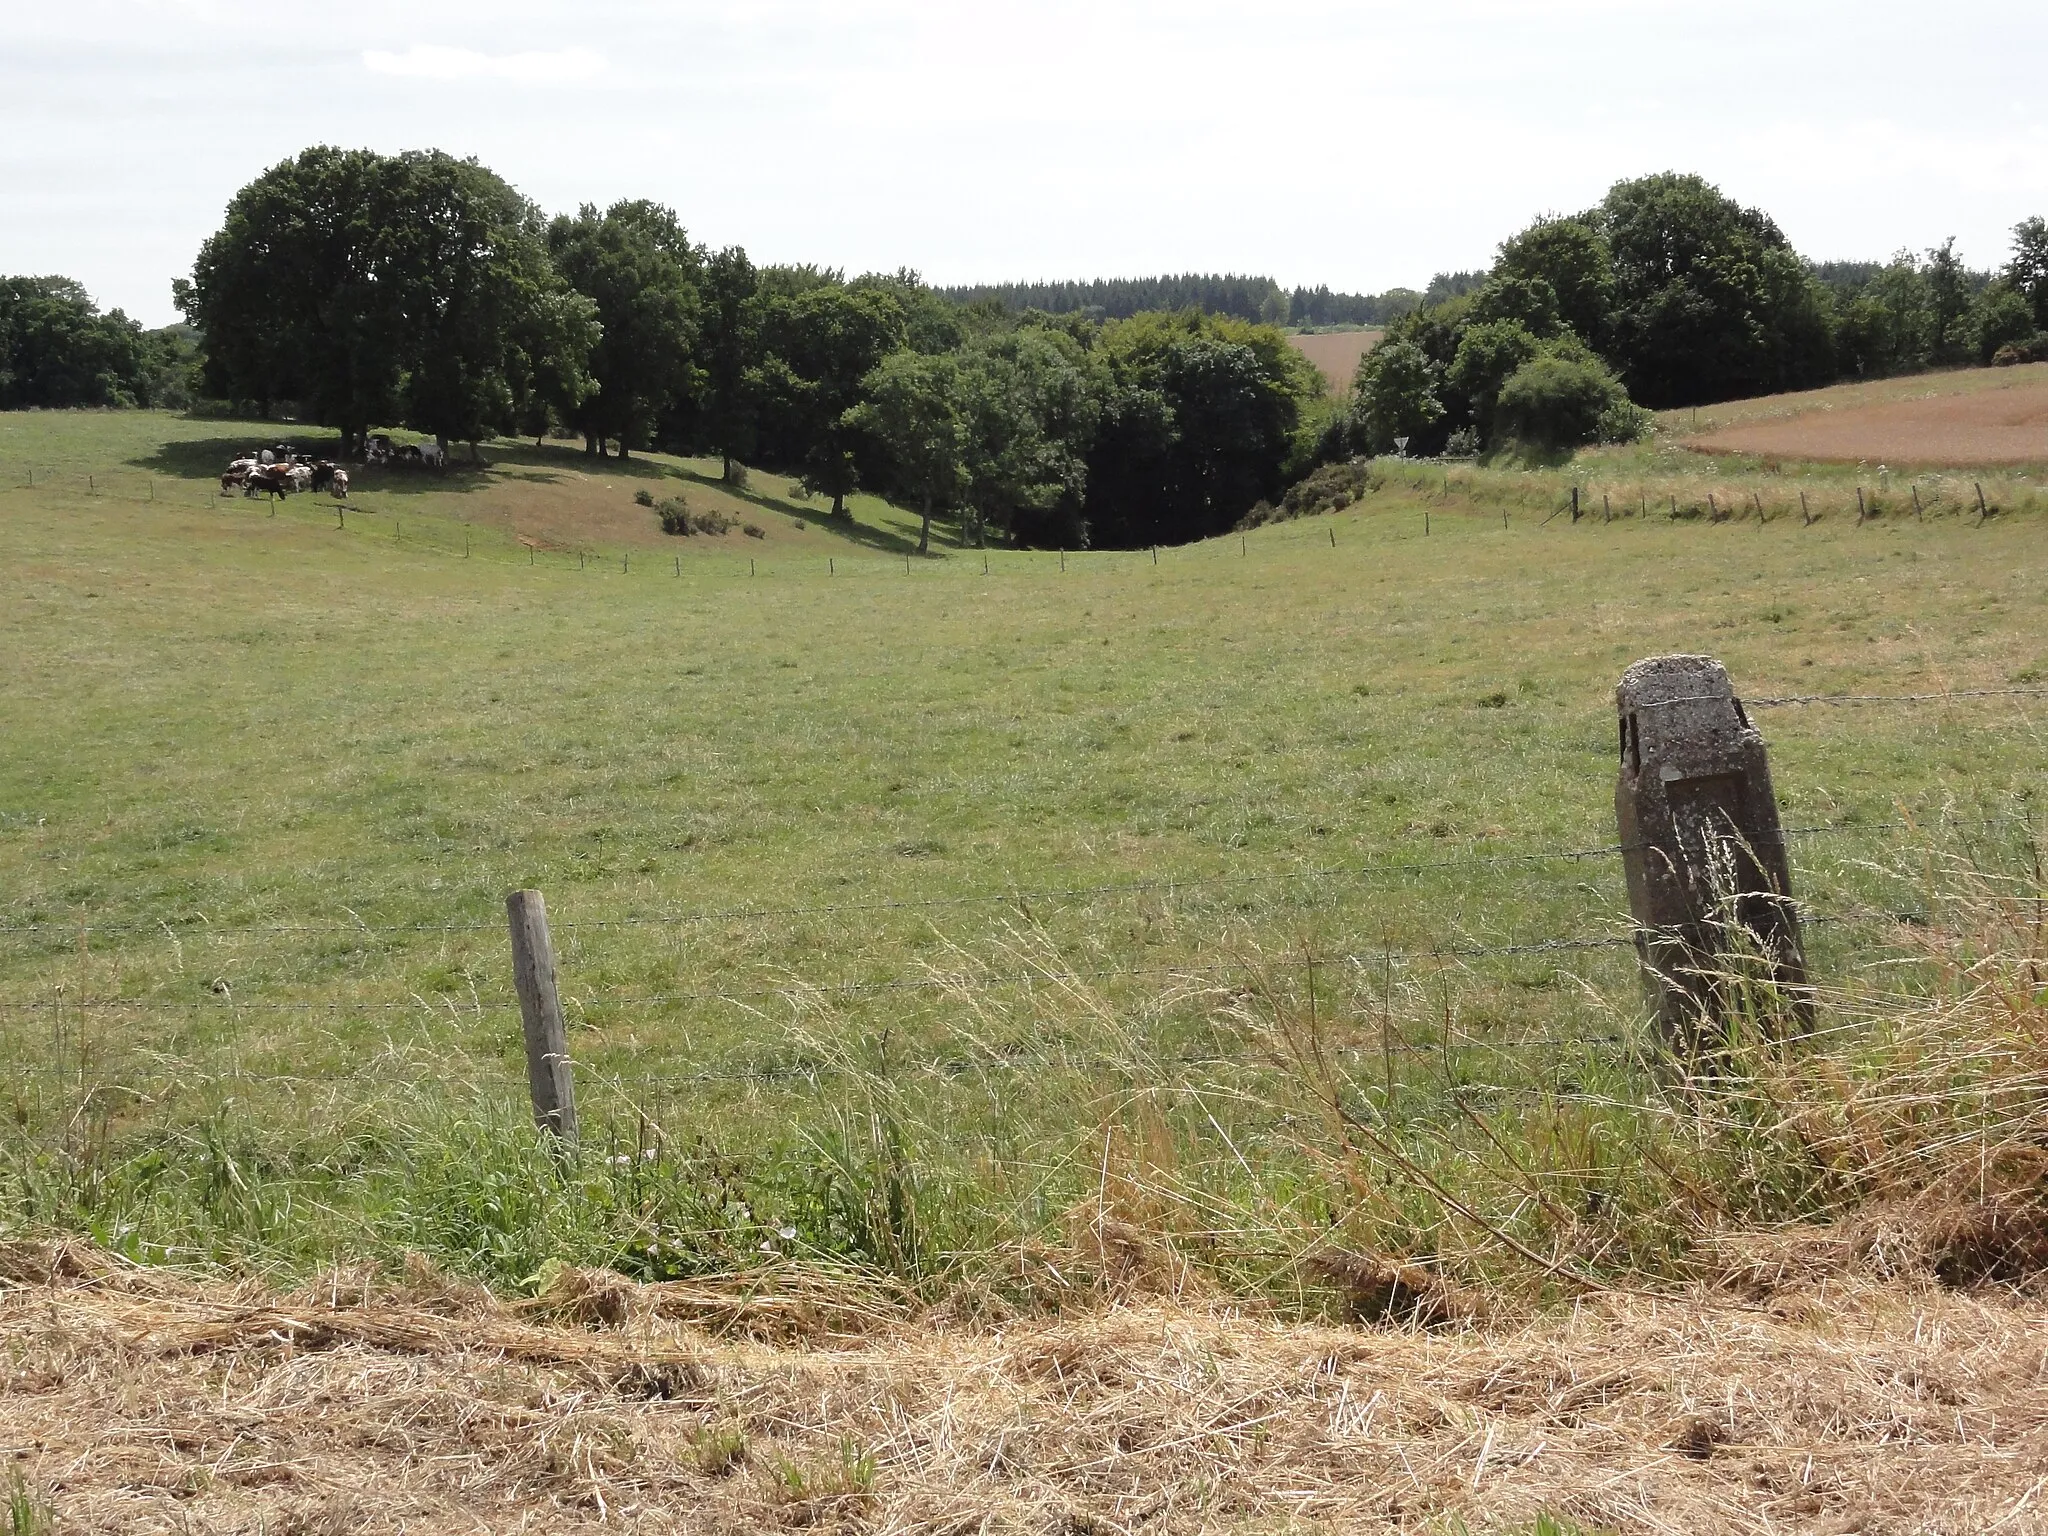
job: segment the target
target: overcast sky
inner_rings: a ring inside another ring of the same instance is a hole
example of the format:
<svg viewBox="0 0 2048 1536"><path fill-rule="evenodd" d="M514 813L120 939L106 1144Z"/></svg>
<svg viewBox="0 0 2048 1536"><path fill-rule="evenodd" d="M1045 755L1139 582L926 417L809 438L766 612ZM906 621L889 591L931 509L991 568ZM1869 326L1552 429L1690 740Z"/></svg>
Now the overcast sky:
<svg viewBox="0 0 2048 1536"><path fill-rule="evenodd" d="M149 324L175 318L168 291L239 186L307 144L439 149L478 157L551 212L638 195L672 204L698 240L744 244L758 262L811 261L855 271L913 266L934 282L1236 270L1357 292L1424 283L1434 271L1484 265L1498 241L1536 214L1588 206L1617 178L1668 169L1694 170L1775 216L1801 251L1816 258L1880 256L1954 236L1973 266L2003 261L2011 224L2048 208L2048 3L1800 0L1434 0L1430 3L1077 0L1011 6L914 0L584 0L571 6L527 0L0 0L0 272L64 272Z"/></svg>

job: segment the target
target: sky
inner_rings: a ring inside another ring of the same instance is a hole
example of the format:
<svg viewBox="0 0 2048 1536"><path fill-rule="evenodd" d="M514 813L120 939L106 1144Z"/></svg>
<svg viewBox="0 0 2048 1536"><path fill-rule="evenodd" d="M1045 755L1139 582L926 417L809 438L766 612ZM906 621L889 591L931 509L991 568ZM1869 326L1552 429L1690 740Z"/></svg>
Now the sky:
<svg viewBox="0 0 2048 1536"><path fill-rule="evenodd" d="M852 272L913 267L934 283L1235 270L1354 292L1423 285L1434 272L1485 266L1498 242L1537 215L1590 207L1616 179L1665 170L1694 171L1772 216L1811 258L1879 258L1953 237L1972 266L2002 263L2013 223L2048 209L2048 6L2038 1L1720 0L1433 0L1429 3L1098 0L963 4L923 0L584 0L571 6L526 0L0 0L0 273L65 273L148 325L176 319L170 291L238 188L308 144L437 149L478 157L550 213L639 196L670 204L700 242L744 245L757 262L811 262Z"/></svg>

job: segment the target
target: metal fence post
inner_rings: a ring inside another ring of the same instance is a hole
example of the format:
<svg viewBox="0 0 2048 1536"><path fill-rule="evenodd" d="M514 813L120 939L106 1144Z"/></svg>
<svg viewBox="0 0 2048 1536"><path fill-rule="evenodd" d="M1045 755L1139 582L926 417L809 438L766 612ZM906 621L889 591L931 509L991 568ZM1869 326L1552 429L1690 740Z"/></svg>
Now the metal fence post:
<svg viewBox="0 0 2048 1536"><path fill-rule="evenodd" d="M571 1063L557 988L556 967L542 893L535 889L510 892L506 899L514 962L514 978L521 1009L530 1093L536 1124L566 1144L575 1144L578 1132Z"/></svg>
<svg viewBox="0 0 2048 1536"><path fill-rule="evenodd" d="M1760 984L1749 995L1781 1000L1803 1026L1810 1022L1811 1002L1784 840L1763 739L1749 719L1721 663L1708 656L1677 655L1640 660L1625 671L1616 690L1621 758L1616 796L1617 818L1637 947L1664 1036L1675 1052L1696 1053L1725 1030L1747 979ZM1759 1008L1763 1028L1774 1033L1785 1008Z"/></svg>

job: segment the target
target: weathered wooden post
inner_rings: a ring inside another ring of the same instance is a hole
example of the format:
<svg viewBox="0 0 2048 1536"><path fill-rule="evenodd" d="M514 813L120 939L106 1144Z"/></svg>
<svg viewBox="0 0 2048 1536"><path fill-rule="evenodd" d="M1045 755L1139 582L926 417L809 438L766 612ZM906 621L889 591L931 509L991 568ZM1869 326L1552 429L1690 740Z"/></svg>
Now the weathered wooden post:
<svg viewBox="0 0 2048 1536"><path fill-rule="evenodd" d="M521 1010L531 1100L537 1125L566 1144L575 1144L578 1132L571 1063L557 988L556 967L542 893L535 889L510 892L506 900L513 953L515 985Z"/></svg>
<svg viewBox="0 0 2048 1536"><path fill-rule="evenodd" d="M1745 712L1722 665L1710 656L1678 655L1640 660L1625 671L1616 690L1621 758L1615 803L1628 890L1646 982L1656 998L1660 1028L1673 1051L1695 1055L1724 1030L1744 972L1776 989L1802 1025L1810 1020L1811 1004L1784 838L1762 738Z"/></svg>

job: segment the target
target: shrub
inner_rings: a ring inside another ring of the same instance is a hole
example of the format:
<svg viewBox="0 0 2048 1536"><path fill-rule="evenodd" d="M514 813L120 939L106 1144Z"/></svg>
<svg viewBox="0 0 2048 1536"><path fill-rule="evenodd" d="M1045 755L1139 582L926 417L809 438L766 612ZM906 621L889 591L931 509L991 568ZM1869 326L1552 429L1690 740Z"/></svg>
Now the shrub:
<svg viewBox="0 0 2048 1536"><path fill-rule="evenodd" d="M744 464L735 460L730 462L724 477L724 484L736 491L745 491L749 484L749 471Z"/></svg>
<svg viewBox="0 0 2048 1536"><path fill-rule="evenodd" d="M2048 333L2037 333L2023 340L2008 342L1998 347L1991 359L1992 366L2012 366L2048 360Z"/></svg>
<svg viewBox="0 0 2048 1536"><path fill-rule="evenodd" d="M765 539L765 533L763 529L754 523L745 523L741 529L746 537L757 539Z"/></svg>
<svg viewBox="0 0 2048 1536"><path fill-rule="evenodd" d="M678 535L687 535L693 532L692 521L685 499L679 495L662 501L656 509L658 513L662 530L665 534Z"/></svg>
<svg viewBox="0 0 2048 1536"><path fill-rule="evenodd" d="M737 520L720 511L713 510L688 514L689 531L714 535L723 535L736 525Z"/></svg>
<svg viewBox="0 0 2048 1536"><path fill-rule="evenodd" d="M1640 436L1640 415L1614 376L1599 362L1545 354L1520 367L1502 386L1498 403L1498 423L1504 435L1542 449L1570 448L1602 439L1603 429Z"/></svg>
<svg viewBox="0 0 2048 1536"><path fill-rule="evenodd" d="M636 505L649 508L655 507L655 500L650 490L644 487L635 490L633 499Z"/></svg>
<svg viewBox="0 0 2048 1536"><path fill-rule="evenodd" d="M2038 329L2032 307L2025 295L2001 281L1988 287L1974 304L1966 322L1974 350L1980 362L1997 364L2000 354L2009 346L2024 346L2035 337Z"/></svg>

